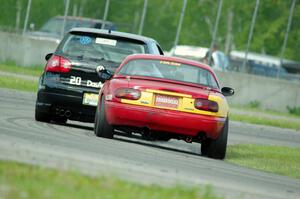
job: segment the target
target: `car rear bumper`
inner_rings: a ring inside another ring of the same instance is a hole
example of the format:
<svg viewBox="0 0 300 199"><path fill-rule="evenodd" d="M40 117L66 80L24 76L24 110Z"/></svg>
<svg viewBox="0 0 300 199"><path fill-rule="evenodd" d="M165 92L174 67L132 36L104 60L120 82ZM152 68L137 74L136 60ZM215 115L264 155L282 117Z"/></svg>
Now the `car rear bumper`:
<svg viewBox="0 0 300 199"><path fill-rule="evenodd" d="M44 112L53 115L58 115L67 117L68 119L87 122L94 122L94 119L96 108L97 107L85 105L82 104L83 94L82 92L75 93L73 92L69 92L65 90L53 89L40 89L37 94L37 102L36 104L41 112ZM69 115L63 114L67 111L69 111Z"/></svg>
<svg viewBox="0 0 300 199"><path fill-rule="evenodd" d="M215 117L203 115L187 113L171 110L167 110L154 108L150 107L142 106L131 105L114 102L106 101L105 106L106 114L108 122L112 125L125 126L130 126L143 128L145 127L151 130L156 131L162 131L167 132L174 133L187 136L196 136L200 133L205 133L207 137L214 139L218 137L224 125L226 118Z"/></svg>

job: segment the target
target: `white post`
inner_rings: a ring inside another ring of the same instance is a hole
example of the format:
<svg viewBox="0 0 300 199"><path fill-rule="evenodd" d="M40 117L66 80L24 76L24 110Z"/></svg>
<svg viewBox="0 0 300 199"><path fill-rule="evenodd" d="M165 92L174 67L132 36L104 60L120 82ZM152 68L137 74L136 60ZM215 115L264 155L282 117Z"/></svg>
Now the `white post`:
<svg viewBox="0 0 300 199"><path fill-rule="evenodd" d="M27 9L24 23L23 32L22 34L24 35L26 33L27 29L28 21L30 13L31 8L31 4L32 0L28 0Z"/></svg>
<svg viewBox="0 0 300 199"><path fill-rule="evenodd" d="M141 35L142 35L143 32L144 22L147 10L148 0L144 0L143 12L142 15L140 24L139 29L139 30L138 34Z"/></svg>
<svg viewBox="0 0 300 199"><path fill-rule="evenodd" d="M66 0L65 4L65 8L64 15L63 23L61 31L61 38L63 38L65 30L66 20L68 13L69 8L70 0Z"/></svg>
<svg viewBox="0 0 300 199"><path fill-rule="evenodd" d="M103 21L101 27L101 29L104 29L107 18L109 8L110 0L106 0L105 7L105 9L103 17Z"/></svg>
<svg viewBox="0 0 300 199"><path fill-rule="evenodd" d="M211 44L209 51L210 49L210 51L208 59L208 63L209 65L211 64L212 54L213 45L214 45L216 41L216 37L218 29L219 22L221 13L222 12L222 8L223 0L219 0L218 9L217 17L215 23L214 31L213 32L213 36Z"/></svg>
<svg viewBox="0 0 300 199"><path fill-rule="evenodd" d="M279 78L279 71L281 66L282 66L284 54L286 47L286 46L288 39L289 34L292 22L294 12L296 3L297 0L293 0L290 10L289 18L288 19L288 23L285 35L283 44L281 49L280 58L280 66L278 66L277 73L277 78Z"/></svg>
<svg viewBox="0 0 300 199"><path fill-rule="evenodd" d="M232 37L232 25L234 14L232 10L230 8L230 10L227 17L227 32L226 36L225 43L224 53L228 55L230 53L231 47L231 43L233 38Z"/></svg>
<svg viewBox="0 0 300 199"><path fill-rule="evenodd" d="M187 2L187 0L184 0L182 9L179 22L177 29L176 35L174 43L174 47L176 47L178 43L180 34L183 21L185 13Z"/></svg>
<svg viewBox="0 0 300 199"><path fill-rule="evenodd" d="M242 67L243 70L245 70L247 61L248 53L252 38L253 34L253 32L256 21L257 14L259 6L260 0L256 0L256 4L254 12L252 19L250 30L249 34L246 48L245 55Z"/></svg>
<svg viewBox="0 0 300 199"><path fill-rule="evenodd" d="M16 24L15 28L16 32L19 32L20 28L21 13L22 8L21 1L22 0L17 0L16 3Z"/></svg>

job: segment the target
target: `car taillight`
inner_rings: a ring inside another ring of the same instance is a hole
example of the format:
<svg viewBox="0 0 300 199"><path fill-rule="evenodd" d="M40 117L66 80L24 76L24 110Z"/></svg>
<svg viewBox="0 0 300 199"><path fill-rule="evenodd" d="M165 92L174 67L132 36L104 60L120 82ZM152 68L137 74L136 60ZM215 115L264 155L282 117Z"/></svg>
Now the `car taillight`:
<svg viewBox="0 0 300 199"><path fill-rule="evenodd" d="M208 111L213 112L218 112L219 106L218 108L218 103L214 101L212 101L205 99L196 99L194 103L195 108L199 109L200 110Z"/></svg>
<svg viewBox="0 0 300 199"><path fill-rule="evenodd" d="M46 66L45 71L50 72L58 72L65 73L70 71L71 69L71 62L67 59L63 57L54 55L56 56L52 56L48 61Z"/></svg>
<svg viewBox="0 0 300 199"><path fill-rule="evenodd" d="M115 97L123 99L137 100L141 97L141 93L140 90L128 88L120 88L115 91Z"/></svg>

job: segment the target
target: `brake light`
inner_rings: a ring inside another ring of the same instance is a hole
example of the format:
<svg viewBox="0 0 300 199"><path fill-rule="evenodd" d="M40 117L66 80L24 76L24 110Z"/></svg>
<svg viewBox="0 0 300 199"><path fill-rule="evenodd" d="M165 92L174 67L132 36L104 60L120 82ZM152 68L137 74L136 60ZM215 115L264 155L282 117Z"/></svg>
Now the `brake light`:
<svg viewBox="0 0 300 199"><path fill-rule="evenodd" d="M137 100L141 97L141 93L140 90L128 88L120 88L115 91L115 97L123 99Z"/></svg>
<svg viewBox="0 0 300 199"><path fill-rule="evenodd" d="M71 69L71 62L67 59L63 57L54 55L56 56L52 56L48 61L46 66L45 71L50 72L58 72L65 73L70 71Z"/></svg>
<svg viewBox="0 0 300 199"><path fill-rule="evenodd" d="M214 101L212 101L205 99L196 99L194 103L195 108L199 109L200 110L208 111L213 112L218 112L219 106L218 108L218 103Z"/></svg>

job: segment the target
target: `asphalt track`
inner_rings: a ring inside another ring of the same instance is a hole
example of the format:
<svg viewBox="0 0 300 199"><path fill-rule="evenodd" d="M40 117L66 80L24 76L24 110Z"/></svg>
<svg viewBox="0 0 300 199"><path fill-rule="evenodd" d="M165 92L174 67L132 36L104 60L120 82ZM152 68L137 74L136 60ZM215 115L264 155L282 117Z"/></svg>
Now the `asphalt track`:
<svg viewBox="0 0 300 199"><path fill-rule="evenodd" d="M290 178L241 167L218 160L214 160L199 156L200 150L200 144L189 144L182 141L158 142L151 142L138 139L119 136L112 140L99 138L94 136L91 124L75 122L69 122L65 125L41 123L34 121L35 94L4 89L0 89L0 159L11 160L44 166L69 170L76 170L89 175L117 176L121 178L145 184L154 183L167 186L178 183L190 186L212 185L217 193L228 198L300 198L300 180ZM300 147L300 132L278 128L246 124L237 122L230 122L229 144L248 143L266 144L295 147Z"/></svg>

